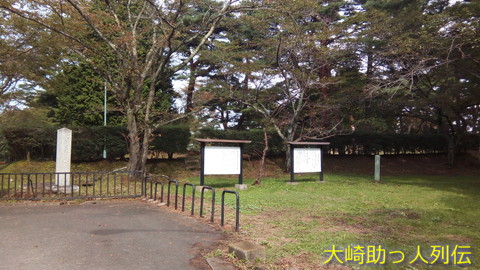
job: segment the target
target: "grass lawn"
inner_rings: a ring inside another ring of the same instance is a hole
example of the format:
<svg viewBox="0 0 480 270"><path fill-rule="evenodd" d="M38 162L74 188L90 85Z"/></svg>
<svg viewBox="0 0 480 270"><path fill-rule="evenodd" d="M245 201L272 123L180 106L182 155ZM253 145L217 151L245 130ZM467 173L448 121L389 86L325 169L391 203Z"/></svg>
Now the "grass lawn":
<svg viewBox="0 0 480 270"><path fill-rule="evenodd" d="M336 250L343 250L339 255L342 261L345 248L349 246L363 246L363 255L366 263L368 246L385 249L386 257L385 267L395 269L401 268L414 269L432 268L418 258L416 263L409 263L416 257L418 245L425 260L431 263L436 257L431 254L435 250L445 253L448 244L450 255L456 246L471 246L465 250L457 249L458 254L471 252L470 259L473 263L468 269L480 269L476 264L480 249L480 180L478 176L405 176L383 177L380 184L373 183L372 177L355 175L325 174L325 183L316 183L317 176L299 176L298 185L286 185L288 176L264 179L261 186L249 186L248 190L239 192L241 200L241 232L237 238L251 240L266 247L268 269L288 269L293 266L299 269L317 269L327 266L323 263L329 259L333 245ZM216 187L232 186L236 179L216 178L208 177L207 184ZM328 268L344 265L354 269L360 267L360 260L344 264L329 264ZM403 263L393 264L402 257L398 251L404 252L405 256ZM357 260L362 258L362 250L357 250ZM438 268L444 265L439 260L433 267ZM197 184L198 178L191 178L190 181ZM233 200L228 200L229 204L233 207ZM249 185L254 180L245 180ZM253 265L240 264L247 268Z"/></svg>

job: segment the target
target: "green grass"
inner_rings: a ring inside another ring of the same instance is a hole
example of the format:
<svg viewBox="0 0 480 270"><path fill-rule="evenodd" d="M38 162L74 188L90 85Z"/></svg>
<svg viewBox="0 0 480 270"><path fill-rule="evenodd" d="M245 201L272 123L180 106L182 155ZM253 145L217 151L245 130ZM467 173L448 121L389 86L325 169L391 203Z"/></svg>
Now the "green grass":
<svg viewBox="0 0 480 270"><path fill-rule="evenodd" d="M0 168L0 173L33 173L31 172L40 173L50 173L55 172L55 161L47 161L43 162L39 161L17 161ZM117 161L113 162L107 161L102 161L100 162L96 162L84 163L86 162L72 163L71 168L72 172L89 172L106 171L110 171L121 168L126 166L127 162L121 162Z"/></svg>
<svg viewBox="0 0 480 270"><path fill-rule="evenodd" d="M401 267L429 268L424 264L409 264L416 254L419 244L427 256L431 254L431 245L451 246L460 245L471 245L472 259L478 258L480 243L480 178L475 176L408 176L384 177L380 184L374 183L370 177L351 175L336 175L326 174L324 183L316 183L316 176L299 177L299 185L286 185L286 177L264 179L261 186L251 186L245 191L239 191L241 199L241 216L242 236L249 238L258 243L267 246L268 264L273 268L300 261L300 267L315 269L327 259L325 251L333 246L345 248L350 245L372 245L385 247L387 251L403 251L407 257ZM236 178L207 177L206 183L214 187L234 186ZM198 178L189 178L191 182L198 184ZM391 265L387 268L398 268L398 265ZM245 183L250 184L254 181L246 179ZM474 262L470 269L477 268ZM230 198L228 204L234 206ZM348 266L359 266L355 263Z"/></svg>

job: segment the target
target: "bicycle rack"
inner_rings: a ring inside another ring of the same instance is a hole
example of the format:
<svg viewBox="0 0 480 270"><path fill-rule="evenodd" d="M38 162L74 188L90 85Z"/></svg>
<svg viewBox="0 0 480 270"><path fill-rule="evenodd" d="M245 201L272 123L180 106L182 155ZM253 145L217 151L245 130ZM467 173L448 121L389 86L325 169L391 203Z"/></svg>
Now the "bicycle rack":
<svg viewBox="0 0 480 270"><path fill-rule="evenodd" d="M221 225L223 228L224 224L224 198L226 193L235 194L236 196L236 212L235 231L238 232L239 230L239 195L237 191L224 190L222 193L221 212Z"/></svg>
<svg viewBox="0 0 480 270"><path fill-rule="evenodd" d="M178 190L179 182L176 180L171 179L168 183L168 190L167 195L168 193L167 200L167 206L171 205L170 204L170 187L171 183L175 183L175 209L179 208L178 207L178 202L177 204L178 198Z"/></svg>
<svg viewBox="0 0 480 270"><path fill-rule="evenodd" d="M191 216L195 215L194 214L194 210L195 196L195 185L190 183L184 183L183 188L182 206L182 212L186 211L185 210L185 202L186 186L191 186L192 188L192 201L191 212Z"/></svg>
<svg viewBox="0 0 480 270"><path fill-rule="evenodd" d="M215 190L213 187L203 186L202 189L201 194L200 211L200 217L203 217L203 206L204 196L204 192L206 189L212 191L212 199L211 214L211 218L210 220L213 224L214 220L215 202Z"/></svg>
<svg viewBox="0 0 480 270"><path fill-rule="evenodd" d="M158 187L159 183L161 186L161 191L160 202L163 203L164 195L164 183L162 182L155 182L155 187L154 198L155 202L157 199L157 195Z"/></svg>

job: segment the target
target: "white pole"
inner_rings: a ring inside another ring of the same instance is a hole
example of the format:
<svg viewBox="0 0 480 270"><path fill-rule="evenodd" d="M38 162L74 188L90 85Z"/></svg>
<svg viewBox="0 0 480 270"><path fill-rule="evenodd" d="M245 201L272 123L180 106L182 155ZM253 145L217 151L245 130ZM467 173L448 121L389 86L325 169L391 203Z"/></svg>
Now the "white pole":
<svg viewBox="0 0 480 270"><path fill-rule="evenodd" d="M380 155L375 155L375 167L374 180L377 182L381 181L380 180Z"/></svg>
<svg viewBox="0 0 480 270"><path fill-rule="evenodd" d="M104 89L104 127L106 127L107 123L107 89L106 82L105 80ZM106 142L105 140L104 142L103 159L105 159L107 158L106 145L105 146Z"/></svg>

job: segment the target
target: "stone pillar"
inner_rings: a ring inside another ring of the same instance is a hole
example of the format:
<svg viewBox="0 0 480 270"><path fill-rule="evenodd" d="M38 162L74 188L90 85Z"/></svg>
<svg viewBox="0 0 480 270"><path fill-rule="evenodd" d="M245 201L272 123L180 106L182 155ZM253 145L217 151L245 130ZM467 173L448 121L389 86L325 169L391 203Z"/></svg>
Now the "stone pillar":
<svg viewBox="0 0 480 270"><path fill-rule="evenodd" d="M380 155L375 155L375 169L374 178L375 182L380 182Z"/></svg>
<svg viewBox="0 0 480 270"><path fill-rule="evenodd" d="M57 130L57 135L56 158L56 171L57 175L56 182L57 186L70 186L70 174L61 174L64 173L70 173L71 163L72 136L72 130L65 128Z"/></svg>

